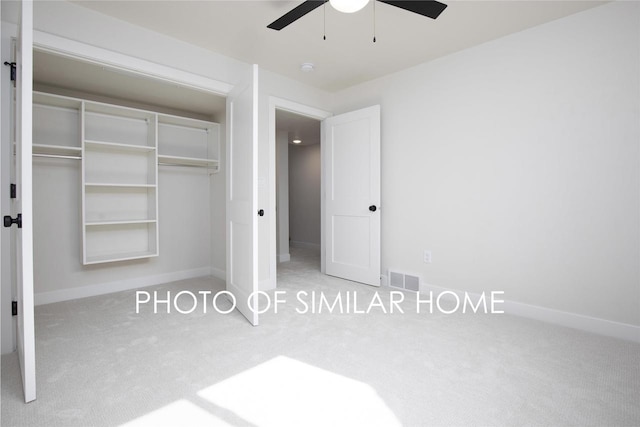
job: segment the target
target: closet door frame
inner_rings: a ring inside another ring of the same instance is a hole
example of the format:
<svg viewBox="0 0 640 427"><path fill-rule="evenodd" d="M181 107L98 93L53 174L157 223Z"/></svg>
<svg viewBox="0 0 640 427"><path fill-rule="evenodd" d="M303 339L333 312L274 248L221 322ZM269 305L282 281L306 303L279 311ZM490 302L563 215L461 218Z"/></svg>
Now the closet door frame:
<svg viewBox="0 0 640 427"><path fill-rule="evenodd" d="M170 67L105 49L40 31L34 30L33 37L33 48L37 50L115 69L123 72L140 75L146 78L161 80L171 84L176 84L226 97L234 87L228 83Z"/></svg>

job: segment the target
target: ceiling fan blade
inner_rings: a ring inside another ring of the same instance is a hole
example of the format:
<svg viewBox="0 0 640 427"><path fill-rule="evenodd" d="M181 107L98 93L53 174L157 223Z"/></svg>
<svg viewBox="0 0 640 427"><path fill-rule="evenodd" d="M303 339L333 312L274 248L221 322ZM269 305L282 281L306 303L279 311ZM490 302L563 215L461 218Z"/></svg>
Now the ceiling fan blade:
<svg viewBox="0 0 640 427"><path fill-rule="evenodd" d="M434 0L378 0L378 1L409 11L428 17L435 19L446 9L447 5Z"/></svg>
<svg viewBox="0 0 640 427"><path fill-rule="evenodd" d="M306 0L301 4L290 11L267 26L267 28L273 29L278 31L282 29L305 15L319 7L323 5L327 0Z"/></svg>

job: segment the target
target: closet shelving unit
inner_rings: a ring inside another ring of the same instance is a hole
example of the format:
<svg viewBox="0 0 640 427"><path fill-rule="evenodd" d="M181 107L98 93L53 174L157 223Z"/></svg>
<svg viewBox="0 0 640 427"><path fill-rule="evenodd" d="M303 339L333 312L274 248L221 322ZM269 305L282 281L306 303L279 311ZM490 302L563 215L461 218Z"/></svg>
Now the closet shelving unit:
<svg viewBox="0 0 640 427"><path fill-rule="evenodd" d="M157 115L150 112L92 102L84 101L82 119L82 170L83 264L90 264L153 257L159 255L157 208Z"/></svg>
<svg viewBox="0 0 640 427"><path fill-rule="evenodd" d="M154 257L159 255L158 165L198 167L206 168L212 173L219 171L219 125L215 123L68 97L34 92L34 134L33 149L34 157L48 157L81 160L82 235L83 239L82 261L85 265Z"/></svg>

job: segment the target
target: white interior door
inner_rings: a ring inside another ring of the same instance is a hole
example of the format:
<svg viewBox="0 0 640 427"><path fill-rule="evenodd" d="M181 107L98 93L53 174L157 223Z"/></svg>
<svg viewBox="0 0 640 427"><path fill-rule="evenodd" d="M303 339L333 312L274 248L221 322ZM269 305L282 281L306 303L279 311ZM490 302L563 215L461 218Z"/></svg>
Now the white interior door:
<svg viewBox="0 0 640 427"><path fill-rule="evenodd" d="M227 199L226 204L227 212L227 248L226 289L235 296L237 309L254 325L258 325L257 301L258 279L258 262L257 220L258 216L257 197L257 166L258 116L258 66L254 65L249 76L245 77L231 92L227 99L227 144L226 157Z"/></svg>
<svg viewBox="0 0 640 427"><path fill-rule="evenodd" d="M18 223L12 226L16 227L16 296L18 304L17 333L17 348L23 383L25 402L36 400L35 359L34 303L33 286L33 239L32 216L32 101L33 3L29 1L21 1L21 6L16 47L17 76L16 81L16 121L15 126L16 146L15 157L17 191L14 206L14 218L19 218Z"/></svg>
<svg viewBox="0 0 640 427"><path fill-rule="evenodd" d="M375 286L380 286L380 106L375 106L327 118L323 123L325 188L324 214L325 252L325 270L327 274Z"/></svg>

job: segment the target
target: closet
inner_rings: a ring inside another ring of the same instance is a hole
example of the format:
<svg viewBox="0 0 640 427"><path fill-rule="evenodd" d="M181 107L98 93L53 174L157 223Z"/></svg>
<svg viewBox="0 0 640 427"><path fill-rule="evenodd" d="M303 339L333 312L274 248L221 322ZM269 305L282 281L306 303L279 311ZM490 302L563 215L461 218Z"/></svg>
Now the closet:
<svg viewBox="0 0 640 427"><path fill-rule="evenodd" d="M83 265L153 257L159 255L158 172L158 163L175 166L205 167L214 172L219 169L219 124L147 111L43 93L34 93L34 135L33 148L34 156L79 159L82 165L81 182L83 255Z"/></svg>
<svg viewBox="0 0 640 427"><path fill-rule="evenodd" d="M211 275L223 276L225 262L224 185L221 136L222 127L215 119L224 118L224 98L138 76L127 75L96 65L37 52L35 58L33 110L34 238L34 287L37 304L59 301L135 288L187 278Z"/></svg>

